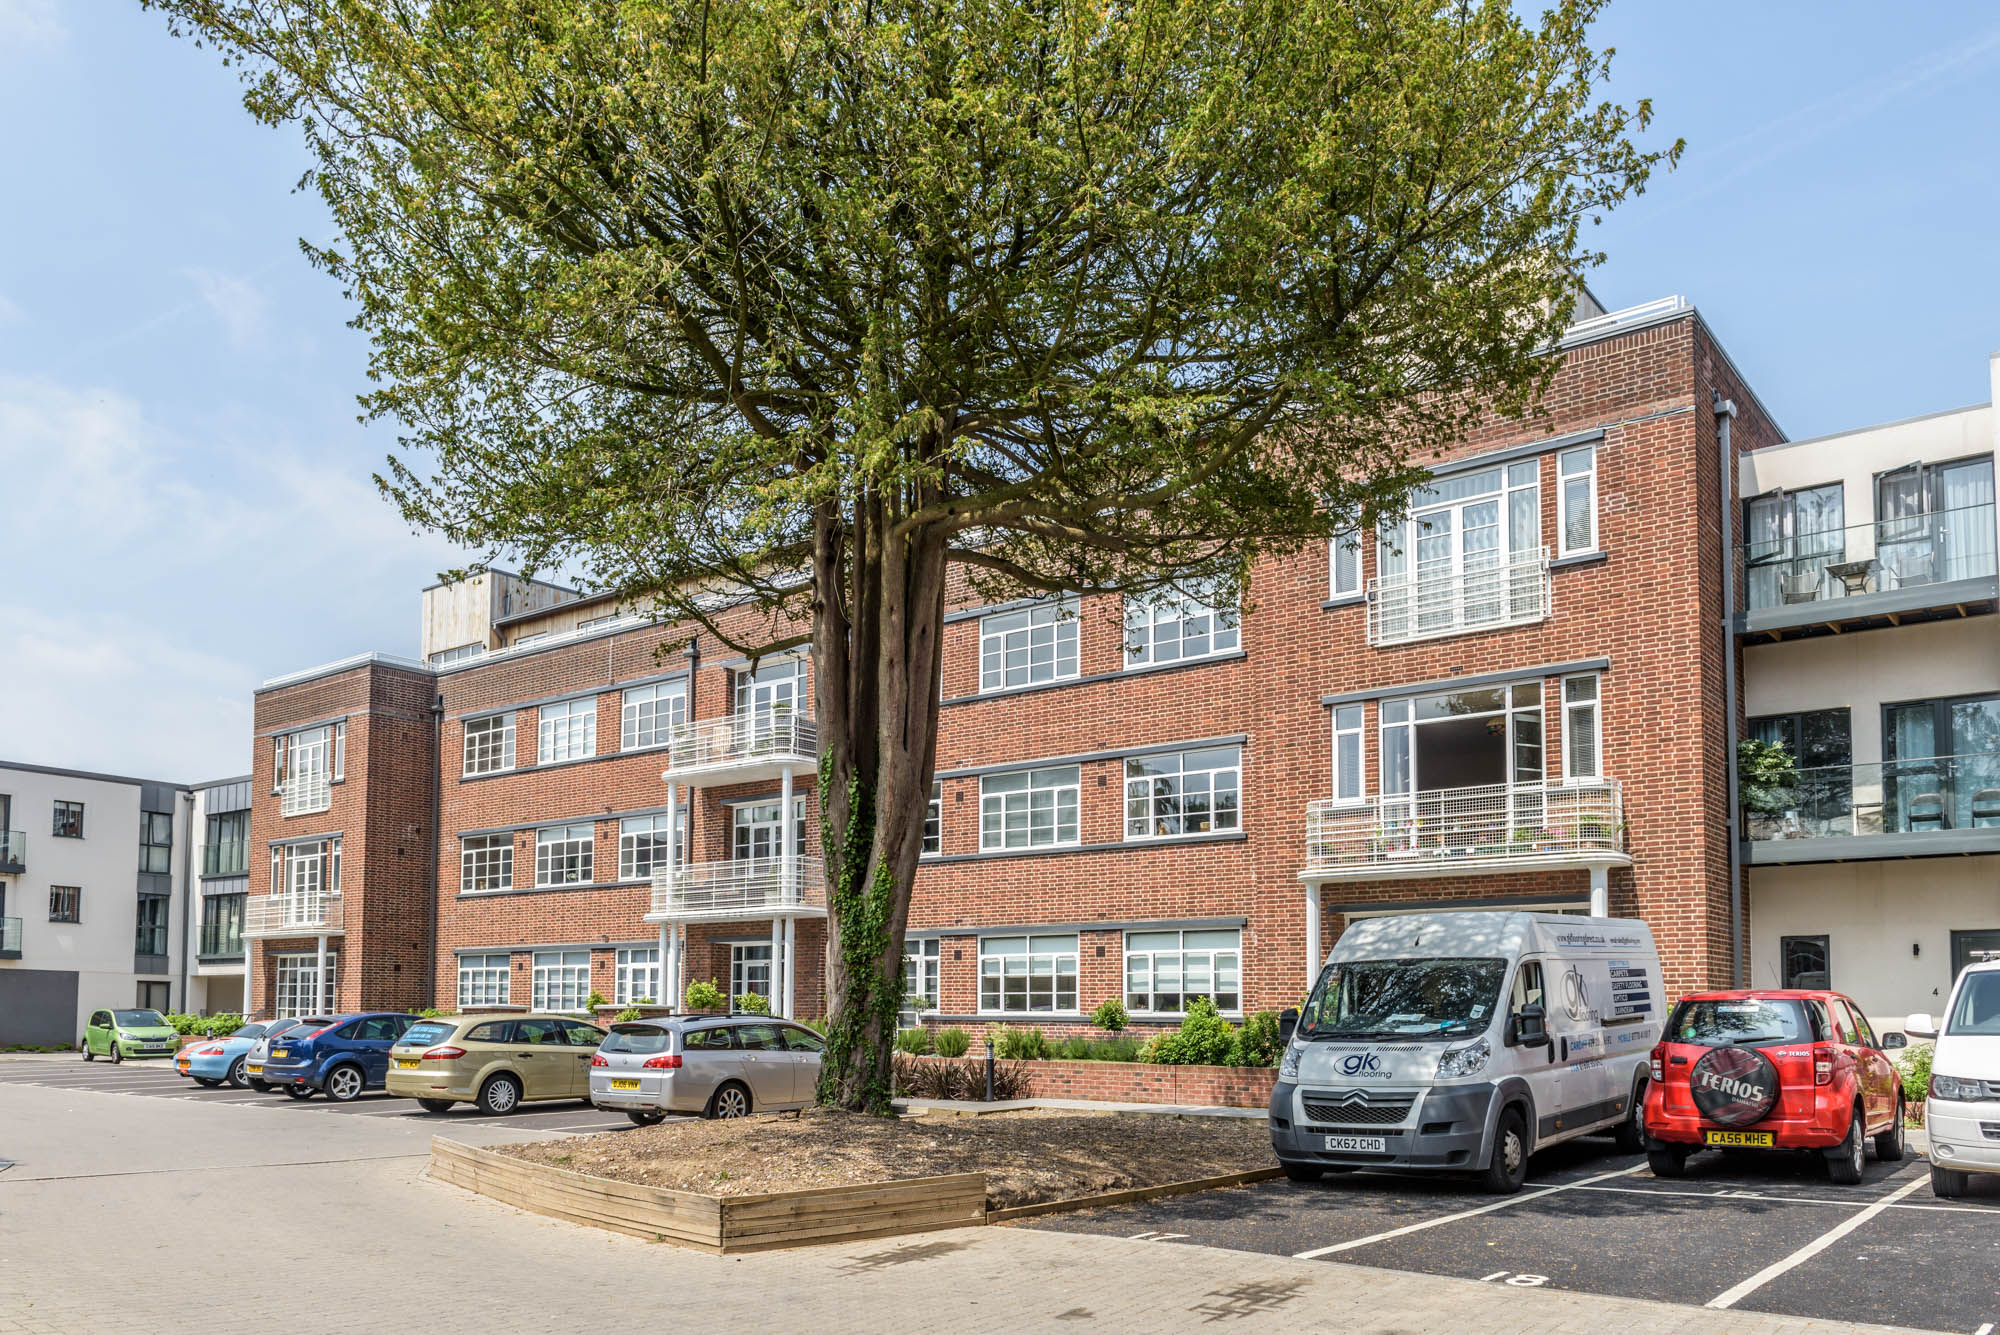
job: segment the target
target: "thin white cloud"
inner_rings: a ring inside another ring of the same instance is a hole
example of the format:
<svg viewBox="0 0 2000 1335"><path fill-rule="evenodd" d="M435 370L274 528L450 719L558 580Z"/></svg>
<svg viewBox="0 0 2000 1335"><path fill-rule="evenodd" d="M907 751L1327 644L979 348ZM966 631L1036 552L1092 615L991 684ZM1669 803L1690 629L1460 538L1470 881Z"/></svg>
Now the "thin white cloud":
<svg viewBox="0 0 2000 1335"><path fill-rule="evenodd" d="M239 350L247 349L259 342L265 330L268 303L261 291L246 279L203 268L187 268L182 271L196 286L200 299L222 323L231 346Z"/></svg>
<svg viewBox="0 0 2000 1335"><path fill-rule="evenodd" d="M67 39L67 30L60 19L57 0L0 0L0 54L11 52L20 53L31 44L53 43Z"/></svg>

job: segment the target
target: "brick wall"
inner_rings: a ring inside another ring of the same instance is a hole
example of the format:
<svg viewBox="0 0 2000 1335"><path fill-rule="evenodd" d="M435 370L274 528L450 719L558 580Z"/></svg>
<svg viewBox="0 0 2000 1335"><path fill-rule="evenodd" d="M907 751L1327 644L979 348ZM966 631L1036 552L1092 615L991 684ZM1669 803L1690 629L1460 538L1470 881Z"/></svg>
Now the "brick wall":
<svg viewBox="0 0 2000 1335"><path fill-rule="evenodd" d="M1266 1108L1276 1076L1276 1068L1154 1065L1145 1063L1038 1060L1015 1063L1026 1079L1028 1097L1185 1106ZM911 1060L931 1062L945 1059L922 1057ZM972 1062L977 1069L983 1058Z"/></svg>

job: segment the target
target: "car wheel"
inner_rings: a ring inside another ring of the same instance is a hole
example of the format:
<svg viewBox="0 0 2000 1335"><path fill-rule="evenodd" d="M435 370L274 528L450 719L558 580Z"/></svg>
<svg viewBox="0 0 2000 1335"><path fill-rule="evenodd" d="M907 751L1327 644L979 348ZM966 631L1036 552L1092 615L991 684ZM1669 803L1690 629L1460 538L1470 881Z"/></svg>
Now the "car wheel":
<svg viewBox="0 0 2000 1335"><path fill-rule="evenodd" d="M1518 1108L1512 1107L1503 1110L1496 1128L1491 1161L1477 1177L1482 1190L1495 1194L1511 1194L1519 1190L1526 1178L1529 1155L1529 1144L1526 1132L1526 1122Z"/></svg>
<svg viewBox="0 0 2000 1335"><path fill-rule="evenodd" d="M365 1077L360 1068L350 1065L341 1065L330 1072L325 1081L325 1093L330 1101L341 1103L351 1102L359 1098L365 1088Z"/></svg>
<svg viewBox="0 0 2000 1335"><path fill-rule="evenodd" d="M1281 1161L1281 1168L1286 1178L1295 1182L1315 1182L1321 1179L1323 1171L1322 1167L1318 1165L1288 1161Z"/></svg>
<svg viewBox="0 0 2000 1335"><path fill-rule="evenodd" d="M1829 1179L1836 1184L1851 1185L1861 1183L1865 1166L1866 1136L1861 1110L1857 1107L1853 1112L1847 1136L1841 1143L1826 1152Z"/></svg>
<svg viewBox="0 0 2000 1335"><path fill-rule="evenodd" d="M1943 1168L1933 1165L1930 1169L1930 1178L1932 1190L1935 1197L1949 1199L1962 1196L1968 1188L1968 1174L1961 1171Z"/></svg>
<svg viewBox="0 0 2000 1335"><path fill-rule="evenodd" d="M121 1046L115 1040L109 1044L109 1057L113 1064L121 1064L124 1059Z"/></svg>
<svg viewBox="0 0 2000 1335"><path fill-rule="evenodd" d="M637 1126L651 1126L660 1124L664 1119L664 1114L656 1111L627 1111L627 1117Z"/></svg>
<svg viewBox="0 0 2000 1335"><path fill-rule="evenodd" d="M1636 1154L1646 1149L1643 1120L1647 1081L1641 1080L1636 1083L1628 1116L1616 1129L1613 1141L1618 1152L1626 1154Z"/></svg>
<svg viewBox="0 0 2000 1335"><path fill-rule="evenodd" d="M423 1098L417 1100L420 1107L426 1112L436 1114L441 1114L449 1112L454 1104L452 1100Z"/></svg>
<svg viewBox="0 0 2000 1335"><path fill-rule="evenodd" d="M294 1099L302 1101L311 1098L316 1091L307 1086L299 1085L283 1086L285 1094Z"/></svg>
<svg viewBox="0 0 2000 1335"><path fill-rule="evenodd" d="M1900 1162L1905 1158L1906 1152L1904 1128L1904 1105L1899 1097L1896 1107L1894 1122L1890 1130L1875 1137L1876 1158L1883 1162Z"/></svg>
<svg viewBox="0 0 2000 1335"><path fill-rule="evenodd" d="M505 1074L493 1076L482 1088L477 1099L477 1108L486 1115L504 1115L513 1111L518 1107L521 1097L521 1087L514 1077Z"/></svg>
<svg viewBox="0 0 2000 1335"><path fill-rule="evenodd" d="M245 1063L243 1058L239 1057L230 1065L226 1078L226 1083L231 1087L239 1090L247 1087L247 1081L245 1075Z"/></svg>
<svg viewBox="0 0 2000 1335"><path fill-rule="evenodd" d="M1679 1178L1685 1176L1687 1163L1692 1151L1670 1146L1647 1150L1648 1165L1654 1176L1660 1178Z"/></svg>
<svg viewBox="0 0 2000 1335"><path fill-rule="evenodd" d="M196 1084L202 1088L211 1089L216 1087L221 1083L218 1079L202 1077L193 1077Z"/></svg>
<svg viewBox="0 0 2000 1335"><path fill-rule="evenodd" d="M260 1079L246 1077L249 1087L257 1093L268 1093L272 1088L270 1084Z"/></svg>
<svg viewBox="0 0 2000 1335"><path fill-rule="evenodd" d="M751 1108L751 1098L748 1090L739 1083L731 1081L718 1088L710 1100L704 1115L711 1119L739 1118L749 1115Z"/></svg>
<svg viewBox="0 0 2000 1335"><path fill-rule="evenodd" d="M83 1060L87 1062L92 1062L95 1058L95 1054L90 1049L87 1037L80 1043L80 1050Z"/></svg>

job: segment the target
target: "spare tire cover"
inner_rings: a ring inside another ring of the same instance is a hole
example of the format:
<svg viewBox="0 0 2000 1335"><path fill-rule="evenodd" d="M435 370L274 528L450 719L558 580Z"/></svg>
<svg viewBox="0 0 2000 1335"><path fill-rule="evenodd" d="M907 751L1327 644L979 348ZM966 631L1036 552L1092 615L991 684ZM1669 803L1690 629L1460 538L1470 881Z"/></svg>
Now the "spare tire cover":
<svg viewBox="0 0 2000 1335"><path fill-rule="evenodd" d="M1692 1099L1703 1116L1724 1127L1746 1127L1765 1118L1777 1102L1780 1086L1778 1072L1768 1057L1757 1049L1740 1047L1712 1048L1694 1063L1689 1079Z"/></svg>

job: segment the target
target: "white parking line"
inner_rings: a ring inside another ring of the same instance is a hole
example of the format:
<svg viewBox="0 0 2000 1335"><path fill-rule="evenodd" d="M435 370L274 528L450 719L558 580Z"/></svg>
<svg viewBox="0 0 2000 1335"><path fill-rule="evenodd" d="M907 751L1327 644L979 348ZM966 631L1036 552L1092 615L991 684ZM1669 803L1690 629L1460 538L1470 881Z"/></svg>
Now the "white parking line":
<svg viewBox="0 0 2000 1335"><path fill-rule="evenodd" d="M1928 1184L1928 1176L1917 1176L1900 1188L1865 1208L1811 1242L1712 1299L1705 1306L1712 1309L1728 1309L1762 1286L1810 1259L1881 1213L1903 1197Z"/></svg>
<svg viewBox="0 0 2000 1335"><path fill-rule="evenodd" d="M1694 1192L1611 1186L1593 1186L1583 1189L1598 1192L1699 1199L1727 1203L1749 1203L1758 1204L1777 1203L1821 1205L1852 1209L1861 1207L1869 1202L1828 1198L1782 1196L1750 1191ZM1907 1211L1929 1211L1963 1213L2000 1213L2000 1207L1966 1203L1920 1203L1884 1202L1888 1208Z"/></svg>
<svg viewBox="0 0 2000 1335"><path fill-rule="evenodd" d="M1627 1169L1604 1173L1572 1183L1562 1184L1506 1198L1487 1205L1427 1220L1357 1239L1294 1254L1294 1259L1310 1259L1363 1247L1437 1226L1475 1217L1561 1192L1577 1189L1595 1183L1640 1172L1648 1166L1642 1163Z"/></svg>

